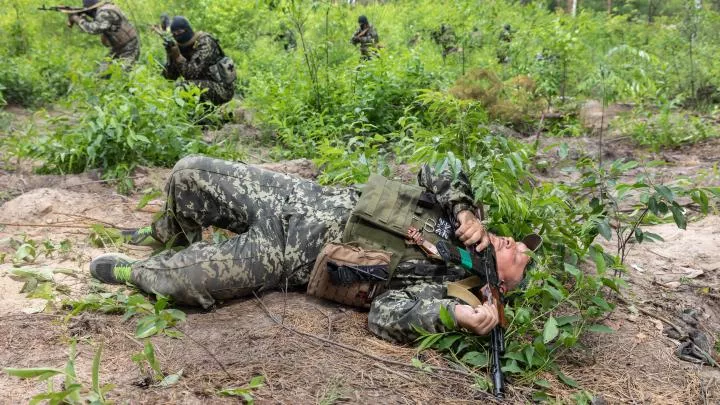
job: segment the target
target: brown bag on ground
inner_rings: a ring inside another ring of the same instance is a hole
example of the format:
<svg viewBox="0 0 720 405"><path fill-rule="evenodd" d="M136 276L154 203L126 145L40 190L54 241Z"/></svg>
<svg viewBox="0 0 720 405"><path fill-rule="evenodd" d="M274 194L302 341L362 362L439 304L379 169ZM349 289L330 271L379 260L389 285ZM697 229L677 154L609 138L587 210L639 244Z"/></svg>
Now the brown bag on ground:
<svg viewBox="0 0 720 405"><path fill-rule="evenodd" d="M328 243L321 252L316 261L309 280L307 294L347 305L369 309L372 299L384 291L385 282L381 280L373 281L358 281L344 285L332 283L328 267L328 261L338 265L361 266L371 266L375 265L390 266L391 253L380 250L367 250L348 244Z"/></svg>

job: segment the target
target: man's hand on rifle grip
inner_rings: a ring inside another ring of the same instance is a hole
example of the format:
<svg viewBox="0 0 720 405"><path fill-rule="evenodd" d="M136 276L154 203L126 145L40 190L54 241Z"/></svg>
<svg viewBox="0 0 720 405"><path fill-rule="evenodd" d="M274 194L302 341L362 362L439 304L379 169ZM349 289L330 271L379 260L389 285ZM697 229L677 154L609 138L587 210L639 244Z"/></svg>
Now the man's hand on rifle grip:
<svg viewBox="0 0 720 405"><path fill-rule="evenodd" d="M472 211L464 210L457 214L457 219L460 225L456 231L456 236L467 246L471 246L477 244L476 251L479 252L486 248L490 242L489 235L481 221L475 215Z"/></svg>
<svg viewBox="0 0 720 405"><path fill-rule="evenodd" d="M497 308L494 304L485 304L475 307L459 304L455 306L455 316L458 326L459 326L478 335L487 335L498 324L499 318Z"/></svg>
<svg viewBox="0 0 720 405"><path fill-rule="evenodd" d="M67 26L70 28L74 25L78 23L82 18L80 14L78 13L70 13L72 14L68 14L68 17Z"/></svg>

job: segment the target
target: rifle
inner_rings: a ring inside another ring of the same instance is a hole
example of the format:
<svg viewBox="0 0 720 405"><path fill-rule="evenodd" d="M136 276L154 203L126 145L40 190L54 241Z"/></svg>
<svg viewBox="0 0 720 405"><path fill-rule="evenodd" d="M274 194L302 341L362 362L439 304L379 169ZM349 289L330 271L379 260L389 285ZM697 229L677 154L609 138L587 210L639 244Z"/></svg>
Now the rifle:
<svg viewBox="0 0 720 405"><path fill-rule="evenodd" d="M166 42L174 42L174 39L169 31L169 27L170 23L169 18L167 14L163 14L161 17L161 21L160 25L150 25L151 30L157 34Z"/></svg>
<svg viewBox="0 0 720 405"><path fill-rule="evenodd" d="M370 26L369 26L362 31L358 33L353 36L353 39L359 40L359 38L363 36L367 33L370 28Z"/></svg>
<svg viewBox="0 0 720 405"><path fill-rule="evenodd" d="M172 59L184 62L185 58L181 54L178 46L170 31L171 20L167 12L160 15L160 24L151 25L150 29L162 38L164 46L169 53Z"/></svg>
<svg viewBox="0 0 720 405"><path fill-rule="evenodd" d="M491 332L492 370L494 394L497 398L504 398L504 377L501 367L501 356L505 353L504 330L508 325L504 315L504 306L503 297L498 284L500 284L495 256L495 250L492 244L488 245L483 251L477 253L474 246L467 249L460 248L445 240L441 240L435 245L424 239L420 231L411 226L406 234L409 242L417 245L428 257L442 260L462 267L475 276L455 283L448 286L448 293L450 293L452 285L456 284L457 290L468 288L465 293L472 288L481 287L471 293L484 302L495 304L498 312L498 324Z"/></svg>
<svg viewBox="0 0 720 405"><path fill-rule="evenodd" d="M45 11L49 11L60 12L66 14L74 14L86 12L110 3L106 2L101 2L103 3L98 3L90 7L85 8L81 7L74 7L62 5L54 6L48 6L44 5L37 10Z"/></svg>
<svg viewBox="0 0 720 405"><path fill-rule="evenodd" d="M492 372L494 395L498 398L504 398L504 377L501 367L501 356L505 353L504 330L508 325L504 315L504 306L503 297L499 287L499 280L494 248L491 243L482 252L476 252L473 246L467 249L460 248L447 241L442 240L437 243L436 247L439 255L444 261L458 265L464 268L469 272L480 279L484 285L472 293L482 301L497 305L499 323L491 332Z"/></svg>

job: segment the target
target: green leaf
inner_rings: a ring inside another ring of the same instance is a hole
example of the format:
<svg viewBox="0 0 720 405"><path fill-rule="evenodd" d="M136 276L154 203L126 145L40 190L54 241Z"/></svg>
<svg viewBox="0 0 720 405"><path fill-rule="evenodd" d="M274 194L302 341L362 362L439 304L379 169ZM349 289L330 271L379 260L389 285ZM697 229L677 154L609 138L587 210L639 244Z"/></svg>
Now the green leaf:
<svg viewBox="0 0 720 405"><path fill-rule="evenodd" d="M25 269L13 269L10 273L14 276L21 278L29 279L34 278L39 281L50 282L54 280L54 278L52 269L45 267L41 268Z"/></svg>
<svg viewBox="0 0 720 405"><path fill-rule="evenodd" d="M644 234L642 230L638 227L636 228L635 229L635 239L636 239L638 243L642 243L644 239Z"/></svg>
<svg viewBox="0 0 720 405"><path fill-rule="evenodd" d="M607 240L611 240L612 236L612 232L609 224L607 218L598 221L597 224L598 230L601 235Z"/></svg>
<svg viewBox="0 0 720 405"><path fill-rule="evenodd" d="M264 375L260 375L253 377L248 385L249 388L253 388L253 389L262 387L264 385L265 377Z"/></svg>
<svg viewBox="0 0 720 405"><path fill-rule="evenodd" d="M654 187L657 193L659 194L668 201L670 202L674 201L674 197L673 192L666 186L662 185L658 185Z"/></svg>
<svg viewBox="0 0 720 405"><path fill-rule="evenodd" d="M519 374L523 373L523 370L519 367L517 361L513 359L510 363L502 367L502 371L506 373Z"/></svg>
<svg viewBox="0 0 720 405"><path fill-rule="evenodd" d="M644 238L650 241L664 241L664 240L660 235L650 232L644 231L643 234L644 234Z"/></svg>
<svg viewBox="0 0 720 405"><path fill-rule="evenodd" d="M417 349L418 353L426 349L432 347L438 340L444 336L443 334L432 334L434 335L429 335L423 338L422 339L420 344Z"/></svg>
<svg viewBox="0 0 720 405"><path fill-rule="evenodd" d="M559 331L556 319L554 317L550 316L545 323L543 330L543 342L547 344L554 339L558 335Z"/></svg>
<svg viewBox="0 0 720 405"><path fill-rule="evenodd" d="M532 382L536 385L542 388L547 388L549 389L551 387L549 381L545 379L539 379Z"/></svg>
<svg viewBox="0 0 720 405"><path fill-rule="evenodd" d="M167 376L161 381L157 384L154 386L161 388L166 388L175 385L179 380L182 376L183 371L182 369L175 374L171 374Z"/></svg>
<svg viewBox="0 0 720 405"><path fill-rule="evenodd" d="M561 159L565 159L568 155L568 151L569 151L568 145L566 142L562 142L559 146L558 151L558 155Z"/></svg>
<svg viewBox="0 0 720 405"><path fill-rule="evenodd" d="M164 320L160 319L153 315L141 319L138 322L136 330L135 337L140 339L149 337L154 335L160 332L165 328L167 324Z"/></svg>
<svg viewBox="0 0 720 405"><path fill-rule="evenodd" d="M599 324L592 324L585 329L590 332L601 333L614 333L615 331L609 327L605 325Z"/></svg>
<svg viewBox="0 0 720 405"><path fill-rule="evenodd" d="M674 202L670 209L672 213L673 218L678 228L685 230L687 225L687 221L682 209L678 204Z"/></svg>
<svg viewBox="0 0 720 405"><path fill-rule="evenodd" d="M558 369L556 372L557 377L565 384L572 388L578 388L579 384L573 379L567 376L560 371Z"/></svg>
<svg viewBox="0 0 720 405"><path fill-rule="evenodd" d="M562 326L574 323L579 321L583 318L579 315L571 315L569 316L564 316L558 317L556 318L556 322L557 326Z"/></svg>
<svg viewBox="0 0 720 405"><path fill-rule="evenodd" d="M441 321L447 330L454 330L455 328L455 321L453 317L445 305L441 305L440 307L439 316Z"/></svg>
<svg viewBox="0 0 720 405"><path fill-rule="evenodd" d="M467 353L461 358L461 362L477 367L486 367L489 363L489 359L487 354L479 352L473 351Z"/></svg>
<svg viewBox="0 0 720 405"><path fill-rule="evenodd" d="M65 371L53 368L45 368L41 367L39 368L4 368L3 371L8 374L12 376L21 378L25 379L30 378L39 378L40 380L44 380L48 378L59 374L63 374Z"/></svg>
<svg viewBox="0 0 720 405"><path fill-rule="evenodd" d="M37 298L49 300L53 300L55 296L54 293L53 283L49 282L45 282L38 285L27 297L30 298Z"/></svg>
<svg viewBox="0 0 720 405"><path fill-rule="evenodd" d="M93 359L92 370L92 390L96 393L100 394L99 373L100 362L103 348L102 343L100 343Z"/></svg>
<svg viewBox="0 0 720 405"><path fill-rule="evenodd" d="M441 339L439 341L436 345L436 348L440 350L446 350L450 349L455 342L461 338L462 338L462 335L456 334L452 334L454 335L445 336Z"/></svg>

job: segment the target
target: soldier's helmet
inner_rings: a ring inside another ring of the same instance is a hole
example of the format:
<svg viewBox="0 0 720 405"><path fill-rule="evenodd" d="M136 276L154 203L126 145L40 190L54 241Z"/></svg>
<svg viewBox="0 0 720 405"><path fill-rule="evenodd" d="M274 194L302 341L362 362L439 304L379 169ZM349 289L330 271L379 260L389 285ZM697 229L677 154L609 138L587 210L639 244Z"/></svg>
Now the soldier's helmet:
<svg viewBox="0 0 720 405"><path fill-rule="evenodd" d="M368 24L368 20L366 16L364 15L360 15L358 19L358 23L361 25L365 25Z"/></svg>

